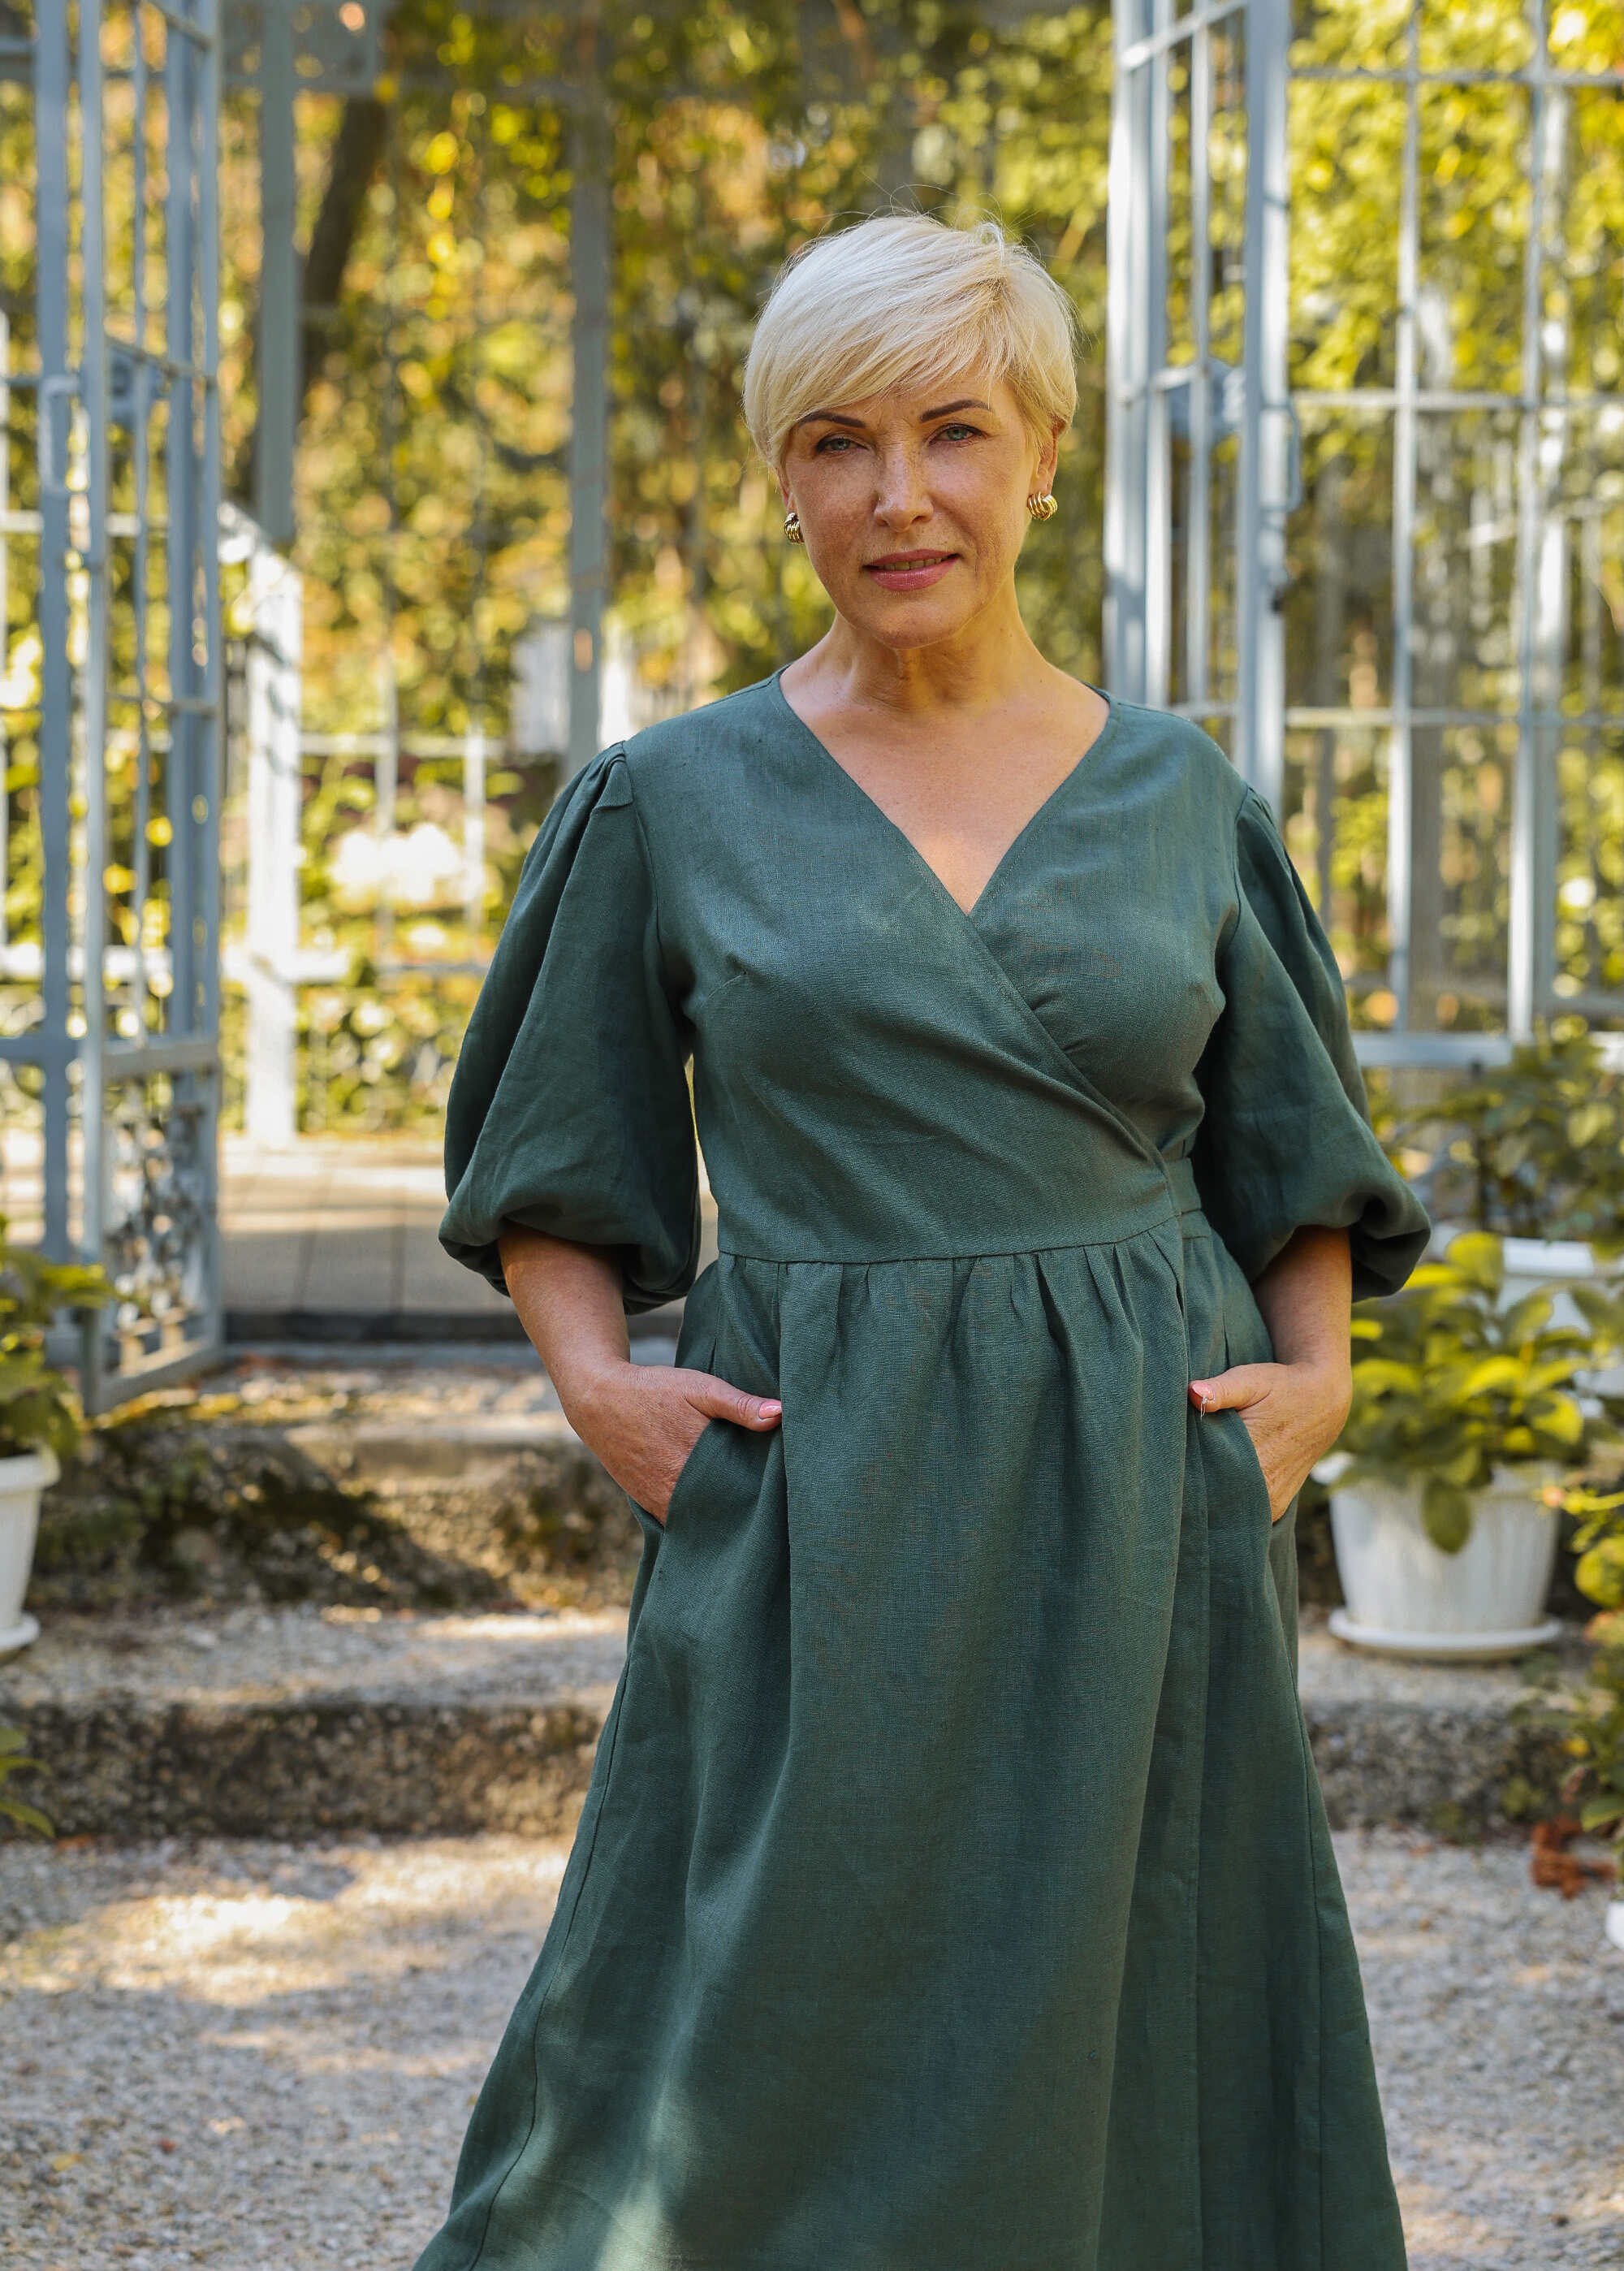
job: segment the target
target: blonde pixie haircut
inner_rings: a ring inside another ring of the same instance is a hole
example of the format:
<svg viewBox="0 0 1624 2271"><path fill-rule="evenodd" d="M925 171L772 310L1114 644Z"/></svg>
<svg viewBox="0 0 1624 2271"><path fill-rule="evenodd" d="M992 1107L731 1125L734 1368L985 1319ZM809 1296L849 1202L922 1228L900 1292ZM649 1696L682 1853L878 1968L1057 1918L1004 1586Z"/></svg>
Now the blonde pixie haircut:
<svg viewBox="0 0 1624 2271"><path fill-rule="evenodd" d="M886 214L815 240L793 257L780 273L757 324L743 379L744 414L755 445L769 465L778 470L795 423L813 410L973 370L987 384L1006 381L1034 438L1046 443L1056 423L1067 427L1076 411L1078 319L1070 298L1037 260L989 219L960 229L920 214Z"/></svg>

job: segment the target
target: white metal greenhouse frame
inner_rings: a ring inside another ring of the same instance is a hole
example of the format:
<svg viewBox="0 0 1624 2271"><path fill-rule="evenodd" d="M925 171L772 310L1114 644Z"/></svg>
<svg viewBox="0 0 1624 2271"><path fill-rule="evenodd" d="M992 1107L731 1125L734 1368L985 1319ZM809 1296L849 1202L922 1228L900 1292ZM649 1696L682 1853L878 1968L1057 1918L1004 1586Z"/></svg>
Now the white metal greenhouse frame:
<svg viewBox="0 0 1624 2271"><path fill-rule="evenodd" d="M1116 0L1116 88L1110 157L1107 679L1117 694L1198 718L1279 810L1293 732L1346 726L1385 734L1391 991L1405 1002L1417 895L1411 763L1415 735L1449 724L1515 732L1504 1033L1407 1030L1361 1034L1365 1061L1435 1066L1498 1054L1554 1003L1556 734L1624 731L1624 710L1562 707L1559 681L1573 514L1558 493L1567 421L1624 397L1572 395L1539 314L1561 250L1546 209L1569 87L1624 86L1624 71L1576 76L1551 68L1542 0L1526 0L1533 58L1520 72L1424 72L1413 22L1406 62L1379 72L1316 71L1402 87L1408 122L1399 203L1396 381L1354 397L1288 391L1290 0ZM0 38L0 71L32 78L39 167L37 369L12 364L0 329L0 408L35 400L38 510L0 492L0 546L38 540L43 650L41 741L44 889L41 947L0 943L0 977L38 985L36 1015L0 1039L0 1058L31 1071L43 1105L46 1248L106 1261L121 1285L121 1308L86 1330L84 1388L93 1411L198 1364L220 1344L216 1153L219 1091L220 481L217 342L218 122L222 78L258 84L264 109L265 280L285 407L293 331L291 120L295 52L328 0L37 0L33 39ZM1521 390L1484 398L1423 384L1417 341L1419 110L1430 82L1524 86L1531 128ZM1286 681L1285 585L1302 418L1341 405L1392 418L1390 701L1356 711L1294 703ZM1472 408L1516 414L1516 659L1499 706L1443 711L1418 703L1412 662L1418 421ZM604 340L611 214L602 141L577 119L576 265L592 270L575 362L589 414L576 421L571 759L595 745L603 567ZM288 827L297 605L263 560L288 618L261 700L269 768L256 788ZM110 885L108 768L135 752L135 812L119 815L132 873ZM286 421L262 436L261 519L274 523L289 482L293 434ZM256 909L255 937L270 966L289 960L288 910L281 898ZM323 67L373 70L378 9L368 1L362 46ZM1188 121L1188 179L1172 183L1171 124L1176 105ZM115 168L150 226L136 231L106 194ZM161 940L147 920L159 897L169 908Z"/></svg>
<svg viewBox="0 0 1624 2271"><path fill-rule="evenodd" d="M217 349L219 42L215 0L79 0L75 39L62 0L41 0L33 41L33 112L38 159L37 369L11 371L9 386L35 395L41 695L39 735L44 893L38 1018L0 1039L0 1057L34 1070L42 1092L45 1246L105 1262L120 1292L116 1307L85 1327L81 1389L92 1411L193 1367L220 1343L215 1156L219 1096L219 443ZM130 761L136 772L125 935L111 926L108 764ZM120 242L109 242L109 174L117 168L127 196ZM123 62L109 63L103 30L123 18ZM26 977L33 949L6 948L6 975ZM161 942L151 917L161 900L167 907Z"/></svg>
<svg viewBox="0 0 1624 2271"><path fill-rule="evenodd" d="M1222 741L1240 770L1280 812L1293 729L1381 729L1386 740L1390 987L1399 1007L1393 1031L1359 1034L1365 1061L1440 1066L1501 1056L1543 1016L1569 1007L1617 1021L1624 995L1563 996L1554 987L1557 873L1557 737L1624 733L1624 701L1562 704L1561 674L1572 514L1559 495L1566 433L1575 413L1624 408L1624 395L1571 392L1546 309L1548 283L1561 275L1562 249L1553 222L1569 90L1624 86L1624 70L1570 72L1553 68L1544 0L1524 0L1530 59L1522 70L1422 69L1420 4L1411 11L1405 61L1381 70L1304 66L1301 77L1402 87L1406 117L1398 201L1395 384L1342 394L1288 389L1289 239L1287 109L1294 71L1288 0L1115 0L1116 77L1109 183L1107 672L1118 694L1194 717ZM1531 202L1524 257L1520 389L1485 394L1422 383L1418 351L1420 102L1425 87L1525 87ZM1356 709L1295 704L1287 682L1283 612L1288 519L1299 503L1296 462L1302 415L1335 407L1392 417L1390 694L1385 705ZM1412 757L1418 733L1461 727L1515 728L1503 1034L1408 1030L1406 1016L1418 892ZM1492 707L1425 707L1415 699L1417 459L1425 413L1509 412L1516 417L1515 658L1503 701ZM1221 190L1210 164L1216 76L1220 66L1242 81L1246 156L1243 234L1215 227ZM1242 352L1226 361L1210 336L1216 274L1243 294ZM1169 203L1174 102L1188 105L1189 200L1175 249ZM1174 348L1168 339L1169 286L1188 310L1187 335Z"/></svg>

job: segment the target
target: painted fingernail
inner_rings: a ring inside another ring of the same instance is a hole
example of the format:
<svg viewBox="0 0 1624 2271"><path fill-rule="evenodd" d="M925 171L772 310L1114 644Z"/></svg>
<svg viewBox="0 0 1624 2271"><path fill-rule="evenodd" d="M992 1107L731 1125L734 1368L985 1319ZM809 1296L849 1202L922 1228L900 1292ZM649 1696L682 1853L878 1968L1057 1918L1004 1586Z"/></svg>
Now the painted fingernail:
<svg viewBox="0 0 1624 2271"><path fill-rule="evenodd" d="M762 1418L779 1417L782 1413L782 1403L776 1400L760 1400L758 1404L758 1416Z"/></svg>

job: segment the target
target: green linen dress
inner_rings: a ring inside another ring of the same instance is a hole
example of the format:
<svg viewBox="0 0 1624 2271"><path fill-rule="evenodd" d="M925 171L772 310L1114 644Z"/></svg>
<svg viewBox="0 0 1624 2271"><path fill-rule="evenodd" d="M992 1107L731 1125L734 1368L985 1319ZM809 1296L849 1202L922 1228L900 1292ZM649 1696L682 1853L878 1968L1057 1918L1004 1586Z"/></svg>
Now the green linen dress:
<svg viewBox="0 0 1624 2271"><path fill-rule="evenodd" d="M501 1285L494 1240L504 1217L617 1251L629 1312L688 1292L677 1360L783 1401L776 1432L708 1423L679 1478L664 1530L646 1510L627 1649L554 1917L471 2119L449 2214L418 2271L1398 2271L1405 2261L1353 1946L1295 1690L1295 1554L1239 1414L1196 1415L1188 1381L1272 1354L1250 1284L1301 1224L1348 1226L1357 1297L1398 1287L1424 1247L1427 1217L1371 1134L1336 964L1264 805L1192 725L1124 704L1010 848L970 914L790 709L775 678L606 750L570 782L538 838L468 1031L448 1109L446 1247ZM719 1210L719 1258L699 1277L695 1118Z"/></svg>

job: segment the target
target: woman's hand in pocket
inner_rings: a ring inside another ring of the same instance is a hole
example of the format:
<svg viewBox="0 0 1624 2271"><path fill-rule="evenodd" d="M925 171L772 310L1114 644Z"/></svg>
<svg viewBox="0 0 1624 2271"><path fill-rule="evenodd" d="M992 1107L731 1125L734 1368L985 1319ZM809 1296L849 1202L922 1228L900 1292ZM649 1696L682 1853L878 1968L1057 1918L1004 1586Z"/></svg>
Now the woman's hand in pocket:
<svg viewBox="0 0 1624 2271"><path fill-rule="evenodd" d="M1250 1435L1268 1488L1272 1521L1284 1515L1316 1463L1337 1440L1348 1415L1350 1388L1348 1365L1324 1362L1285 1364L1269 1362L1240 1365L1189 1385L1190 1400L1203 1415L1225 1409L1237 1410Z"/></svg>
<svg viewBox="0 0 1624 2271"><path fill-rule="evenodd" d="M663 1523L679 1478L705 1425L715 1418L761 1433L778 1426L782 1409L778 1400L751 1395L714 1374L689 1369L624 1361L597 1370L560 1393L571 1425L633 1501Z"/></svg>

